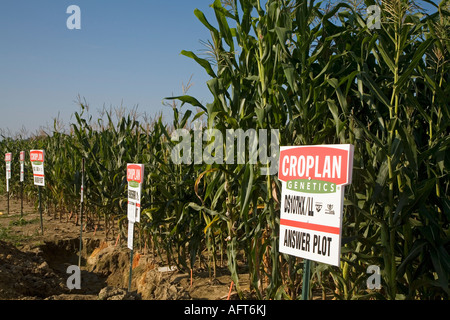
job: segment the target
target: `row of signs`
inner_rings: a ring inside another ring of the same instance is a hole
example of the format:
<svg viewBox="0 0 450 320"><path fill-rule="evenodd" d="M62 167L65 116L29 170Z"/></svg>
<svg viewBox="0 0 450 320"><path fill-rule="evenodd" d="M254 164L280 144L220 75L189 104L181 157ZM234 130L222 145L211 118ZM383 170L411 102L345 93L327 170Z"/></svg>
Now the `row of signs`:
<svg viewBox="0 0 450 320"><path fill-rule="evenodd" d="M280 237L279 248L280 252L307 259L336 266L339 266L340 262L343 210L345 186L350 184L352 179L354 146L349 144L341 144L337 145L325 145L281 147L280 151L278 177L282 184L280 224ZM145 167L141 164L128 164L127 169L128 193L128 248L133 249L134 222L140 222L140 204L142 181Z"/></svg>
<svg viewBox="0 0 450 320"><path fill-rule="evenodd" d="M280 252L315 261L332 265L339 266L340 262L343 209L345 186L351 183L352 177L354 146L349 144L338 145L296 146L288 147L281 147L280 152L278 177L282 184L280 224L280 241L279 246ZM133 250L134 222L140 222L141 194L144 171L144 164L127 164L128 195L128 208L127 213L128 223L128 247Z"/></svg>
<svg viewBox="0 0 450 320"><path fill-rule="evenodd" d="M44 150L30 150L30 160L32 164L33 176L34 181L34 185L41 186L45 186L44 160L45 160L44 154ZM6 172L7 190L9 193L9 181L11 178L11 173L12 153L6 153L5 156L6 168ZM20 182L24 182L24 171L25 151L20 151Z"/></svg>
<svg viewBox="0 0 450 320"><path fill-rule="evenodd" d="M281 147L280 152L278 177L282 184L280 215L280 239L279 248L280 252L315 261L337 266L340 264L342 217L345 187L351 183L352 177L354 146L347 144L331 145L301 146ZM128 220L128 247L133 250L134 223L140 222L141 196L144 168L144 164L127 164L128 198L127 216ZM44 170L44 150L30 150L30 158L33 167L34 185L43 186L45 181ZM9 180L11 176L11 166L12 156L10 152L5 155L7 184L9 189ZM23 166L24 152L21 152L21 181L23 181Z"/></svg>
<svg viewBox="0 0 450 320"><path fill-rule="evenodd" d="M134 222L140 222L141 195L144 172L144 164L128 164L127 167L128 195L128 203L127 216L129 224L128 233L128 246L131 250L133 248L134 228ZM45 186L45 181L44 162L45 158L44 154L44 150L30 150L30 160L32 164L34 184L38 186ZM9 192L9 181L11 178L11 171L12 153L5 153L6 170L7 192ZM24 165L25 151L20 151L20 181L24 182ZM81 203L83 201L83 185L82 187Z"/></svg>

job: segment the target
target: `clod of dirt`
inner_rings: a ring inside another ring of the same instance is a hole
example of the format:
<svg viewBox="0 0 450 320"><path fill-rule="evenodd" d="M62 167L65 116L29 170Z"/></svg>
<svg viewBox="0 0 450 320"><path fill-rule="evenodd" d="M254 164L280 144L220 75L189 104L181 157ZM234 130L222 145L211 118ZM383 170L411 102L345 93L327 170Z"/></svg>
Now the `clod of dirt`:
<svg viewBox="0 0 450 320"><path fill-rule="evenodd" d="M137 293L133 292L128 292L124 289L107 286L100 291L98 297L99 300L136 300L140 299L139 295Z"/></svg>
<svg viewBox="0 0 450 320"><path fill-rule="evenodd" d="M172 272L162 272L158 271L156 263L152 257L148 255L136 255L133 260L132 285L132 290L136 290L137 294L144 300L167 300L190 299L189 294L178 284L174 284ZM87 269L91 272L95 272L107 276L108 287L103 289L99 299L105 299L104 296L109 300L108 295L112 292L120 297L113 299L122 300L119 288L127 286L129 279L130 252L106 243L102 243L99 247L93 250L87 261Z"/></svg>
<svg viewBox="0 0 450 320"><path fill-rule="evenodd" d="M136 281L137 292L139 292L144 300L171 300L190 299L189 293L182 287L175 284L171 276L164 273L162 273L155 269L151 269L143 273Z"/></svg>
<svg viewBox="0 0 450 320"><path fill-rule="evenodd" d="M130 256L128 250L121 250L113 246L103 242L99 247L95 249L87 259L87 270L90 272L94 272L108 277L107 281L109 286L123 287L124 285L128 283L128 273Z"/></svg>

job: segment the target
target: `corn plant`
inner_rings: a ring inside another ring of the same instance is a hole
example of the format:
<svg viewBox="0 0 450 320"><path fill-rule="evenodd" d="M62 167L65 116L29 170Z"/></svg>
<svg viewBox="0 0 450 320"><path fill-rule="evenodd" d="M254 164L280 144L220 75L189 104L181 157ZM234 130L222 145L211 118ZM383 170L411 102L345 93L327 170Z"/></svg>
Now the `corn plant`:
<svg viewBox="0 0 450 320"><path fill-rule="evenodd" d="M349 236L344 238L343 264L340 270L320 266L316 269L329 272L338 288L337 297L344 298L371 296L362 286L362 275L369 264L382 264L385 290L383 295L388 298L412 298L422 295L419 283L433 287L432 292L448 293L448 199L440 191L448 188L445 151L448 145L448 126L442 122L448 115L447 73L443 62L448 58L448 43L445 25L448 13L441 6L438 14L428 17L412 12L408 1L389 1L382 5L382 29L376 33L369 30L363 17L347 3L339 3L325 14L314 1L268 1L263 9L258 1L227 2L228 9L218 0L212 4L219 28L214 27L199 10L194 13L211 32L212 40L207 43L212 60L204 59L189 51L181 52L198 62L212 78L207 84L214 97L213 103L202 106L192 96L175 97L207 111L209 129L274 127L280 129L282 144L352 143L356 145L354 182L348 194L344 228ZM272 177L259 177L250 166L218 166L214 167L223 172L226 195L226 206L217 209L214 204L192 207L220 217L215 224L226 223L229 237L228 254L229 266L234 282L238 281L235 260L240 246L246 252L253 286L259 296L260 270L270 277L267 293L270 298L282 287L277 249L277 226L272 195ZM260 249L243 240L264 238L262 234L271 235ZM258 264L269 257L271 273ZM423 202L434 193L435 199L429 205ZM434 270L434 281L429 272L417 272L424 269ZM301 269L292 265L292 259L288 264L295 273ZM259 215L249 219L250 208ZM216 181L209 168L210 182ZM264 203L263 210L258 211L258 203ZM418 88L427 90L427 94L421 95ZM338 24L332 21L337 14ZM439 216L429 215L436 210Z"/></svg>
<svg viewBox="0 0 450 320"><path fill-rule="evenodd" d="M252 297L271 299L298 299L301 293L303 260L278 253L280 181L273 175L263 173L270 165L259 158L255 165L248 160L255 155L248 151L245 163L237 161L239 154L228 154L225 162L175 163L171 156L176 144L172 134L181 129L190 129L201 119L201 130L216 129L224 138L229 130L277 129L279 134L267 138L282 145L350 143L355 146L353 181L345 194L341 264L339 268L317 263L313 265L312 290L321 292L322 298L351 299L449 299L449 245L450 206L449 189L449 97L449 9L445 1L435 7L435 13L424 15L407 0L365 1L365 6L377 4L381 7L380 29L369 28L365 15L350 2L337 2L326 8L316 1L258 0L214 1L210 4L216 21L208 21L203 11L195 10L195 17L211 32L211 40L204 41L206 57L188 50L181 53L199 63L210 77L206 84L213 100L204 104L188 94L168 98L173 112L172 124L163 123L162 115L150 121L133 110L101 110L98 119L92 116L86 103L81 101L69 131L60 130L56 121L53 130L32 136L13 138L4 133L0 145L1 153L12 152L16 164L21 150L44 149L46 153L46 187L43 198L47 208L77 214L79 207L81 158L86 158L85 203L86 217L92 224L104 226L107 239L114 239L117 231L122 239L126 236L126 163L144 163L146 175L142 192L141 222L138 226L138 247L147 246L168 263L191 271L206 264L212 277L217 276L217 268L226 264L240 297L245 298L240 279L243 264L249 274ZM366 269L371 265L379 266L382 272L382 289L368 290ZM30 199L36 201L38 190L28 181L24 189ZM12 196L18 193L18 167L13 167ZM26 157L26 180L32 181L31 167ZM260 153L276 153L267 146L260 146ZM217 148L226 150L227 144L225 139ZM197 147L191 135L191 151ZM1 174L0 179L3 189L5 176Z"/></svg>

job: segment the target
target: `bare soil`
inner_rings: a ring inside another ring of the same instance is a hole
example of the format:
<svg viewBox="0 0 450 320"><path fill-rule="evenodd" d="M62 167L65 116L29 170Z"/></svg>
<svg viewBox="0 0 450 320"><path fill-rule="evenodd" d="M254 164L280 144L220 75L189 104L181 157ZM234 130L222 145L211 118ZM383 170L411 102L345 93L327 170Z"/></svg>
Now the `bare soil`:
<svg viewBox="0 0 450 320"><path fill-rule="evenodd" d="M130 261L130 251L126 245L126 239L107 238L104 229L101 225L96 229L86 228L82 234L81 275L81 288L69 290L67 283L72 274L67 272L67 268L72 265L78 265L80 241L80 226L76 224L76 215L47 213L43 212L43 235L41 230L40 215L34 204L24 201L23 215L21 218L21 203L19 199L10 198L9 213L7 213L7 197L3 194L0 198L0 300L125 300L129 299L156 300L178 300L195 299L216 300L237 299L238 296L232 283L230 275L226 267L218 267L215 280L210 275L210 271L203 267L195 268L191 276L190 272L175 269L147 249L134 249L131 289L128 293ZM244 271L240 278L240 284L244 292L248 292L248 276Z"/></svg>

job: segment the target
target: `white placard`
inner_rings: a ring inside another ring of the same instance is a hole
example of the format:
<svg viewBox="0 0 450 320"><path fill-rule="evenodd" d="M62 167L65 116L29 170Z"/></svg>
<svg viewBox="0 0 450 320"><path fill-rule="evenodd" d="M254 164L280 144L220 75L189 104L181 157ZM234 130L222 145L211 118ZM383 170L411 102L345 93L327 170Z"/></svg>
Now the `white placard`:
<svg viewBox="0 0 450 320"><path fill-rule="evenodd" d="M129 200L128 205L127 211L127 215L128 221L135 222L139 222L137 218L138 218L137 209L136 203L133 201Z"/></svg>
<svg viewBox="0 0 450 320"><path fill-rule="evenodd" d="M83 158L82 161L81 179L81 183L80 202L82 204L84 201L84 184L85 166L85 158Z"/></svg>
<svg viewBox="0 0 450 320"><path fill-rule="evenodd" d="M134 223L130 221L128 223L128 234L127 245L129 249L133 250L134 232Z"/></svg>
<svg viewBox="0 0 450 320"><path fill-rule="evenodd" d="M24 161L25 153L26 152L22 151L20 153L20 182L23 182L24 180Z"/></svg>
<svg viewBox="0 0 450 320"><path fill-rule="evenodd" d="M314 146L281 147L278 176L282 183L280 226L280 242L279 246L280 252L315 261L337 266L340 264L342 219L345 186L351 182L351 173L353 165L353 145L321 145Z"/></svg>
<svg viewBox="0 0 450 320"><path fill-rule="evenodd" d="M39 186L45 186L44 159L45 161L44 154L44 150L31 150L30 153L30 160L32 163L34 185Z"/></svg>
<svg viewBox="0 0 450 320"><path fill-rule="evenodd" d="M6 172L6 178L7 192L9 192L9 181L11 178L11 167L12 157L12 153L7 153L5 154Z"/></svg>
<svg viewBox="0 0 450 320"><path fill-rule="evenodd" d="M128 194L128 200L127 217L129 221L133 222L140 222L141 195L142 185L144 173L144 164L128 164L127 167Z"/></svg>
<svg viewBox="0 0 450 320"><path fill-rule="evenodd" d="M339 266L341 246L342 208L342 198L343 192L339 191L328 194L315 194L286 190L282 192L280 224L280 252L285 253L315 261Z"/></svg>

